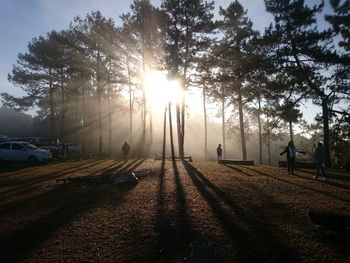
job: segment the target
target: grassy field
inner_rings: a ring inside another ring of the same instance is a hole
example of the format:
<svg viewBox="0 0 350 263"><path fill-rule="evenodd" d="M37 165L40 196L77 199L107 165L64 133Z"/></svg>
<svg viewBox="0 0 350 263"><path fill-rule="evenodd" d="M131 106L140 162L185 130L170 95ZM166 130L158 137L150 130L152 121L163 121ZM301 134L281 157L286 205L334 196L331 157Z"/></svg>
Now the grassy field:
<svg viewBox="0 0 350 263"><path fill-rule="evenodd" d="M312 179L312 170L297 171L295 175L288 175L285 169L271 166L251 166L221 165L211 162L154 161L149 159L133 159L126 163L111 159L90 159L35 166L28 166L24 164L0 164L0 262L7 262L286 262L350 262L350 231L333 232L316 226L309 220L309 210L341 212L350 213L350 186L347 173L334 173L330 182ZM109 178L128 170L139 171L139 183L134 185L114 185Z"/></svg>

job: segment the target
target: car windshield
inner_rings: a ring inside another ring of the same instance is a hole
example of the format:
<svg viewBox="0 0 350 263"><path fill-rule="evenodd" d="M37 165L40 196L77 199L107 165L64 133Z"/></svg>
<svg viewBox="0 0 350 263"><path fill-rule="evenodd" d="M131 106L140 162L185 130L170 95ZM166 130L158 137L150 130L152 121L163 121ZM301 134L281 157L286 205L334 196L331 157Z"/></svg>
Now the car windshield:
<svg viewBox="0 0 350 263"><path fill-rule="evenodd" d="M36 146L29 143L24 143L26 144L23 143L24 146L31 150L35 150L39 148L37 147Z"/></svg>

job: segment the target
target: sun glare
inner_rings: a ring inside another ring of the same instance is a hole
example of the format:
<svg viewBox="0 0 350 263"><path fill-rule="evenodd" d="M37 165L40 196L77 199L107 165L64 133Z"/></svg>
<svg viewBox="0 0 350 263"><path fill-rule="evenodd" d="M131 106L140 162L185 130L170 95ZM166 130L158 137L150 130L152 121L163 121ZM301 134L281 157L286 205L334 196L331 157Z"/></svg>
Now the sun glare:
<svg viewBox="0 0 350 263"><path fill-rule="evenodd" d="M183 94L183 92L180 86L178 81L174 80L168 80L166 72L158 71L151 71L146 74L145 79L145 83L147 95L149 99L152 104L152 108L157 109L161 109L169 102L175 104L181 101Z"/></svg>

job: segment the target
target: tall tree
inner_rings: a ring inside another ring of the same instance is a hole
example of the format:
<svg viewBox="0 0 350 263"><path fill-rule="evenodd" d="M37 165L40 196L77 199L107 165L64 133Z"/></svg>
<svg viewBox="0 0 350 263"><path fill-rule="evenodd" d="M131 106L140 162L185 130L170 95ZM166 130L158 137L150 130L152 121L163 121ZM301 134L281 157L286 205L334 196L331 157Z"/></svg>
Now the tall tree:
<svg viewBox="0 0 350 263"><path fill-rule="evenodd" d="M321 12L323 7L323 3L310 7L305 4L304 0L291 0L279 1L265 0L266 10L274 16L275 20L274 26L271 25L266 31L265 36L270 41L269 44L274 46L274 50L270 55L275 62L276 70L285 76L290 76L297 85L297 93L301 94L305 97L311 97L320 102L322 106L322 111L324 134L324 140L326 159L326 165L330 167L329 136L329 117L330 97L335 93L327 89L327 80L328 76L323 73L329 69L329 63L334 57L331 47L331 39L332 35L330 31L319 31L315 25L317 14Z"/></svg>
<svg viewBox="0 0 350 263"><path fill-rule="evenodd" d="M330 0L331 4L335 14L330 15L326 15L326 20L332 24L333 30L333 34L335 39L340 39L338 45L342 49L340 53L335 62L337 66L336 71L334 75L334 80L333 84L335 89L342 95L344 100L349 101L350 94L349 90L350 80L350 32L350 1L348 0L343 1L337 0ZM343 116L345 115L350 116L350 110L348 106L348 108L340 111L333 111L333 113L339 114Z"/></svg>
<svg viewBox="0 0 350 263"><path fill-rule="evenodd" d="M135 93L138 85L136 81L137 71L137 52L136 41L132 33L132 29L129 24L131 14L125 14L121 16L123 22L123 26L118 29L120 33L119 34L121 45L120 47L121 49L123 59L120 62L124 73L126 77L128 97L129 111L129 131L128 140L132 146L134 141L133 120L133 115L136 97Z"/></svg>
<svg viewBox="0 0 350 263"><path fill-rule="evenodd" d="M185 95L189 80L188 72L190 71L194 57L201 52L203 45L202 38L203 34L211 32L213 28L212 20L213 16L212 12L214 8L214 2L209 3L203 0L164 0L162 4L162 9L165 13L167 18L167 23L166 27L167 31L166 43L167 59L167 67L172 77L181 79ZM186 107L185 96L183 96L182 102L176 106L176 114L179 155L180 159L184 157L185 129L185 111Z"/></svg>
<svg viewBox="0 0 350 263"><path fill-rule="evenodd" d="M163 32L160 27L162 18L160 11L151 4L149 0L135 0L131 6L131 13L121 16L124 22L123 29L125 32L129 32L129 40L131 40L137 44L129 43L136 46L134 49L140 62L139 69L139 75L141 79L140 85L142 94L141 106L141 123L142 127L141 142L142 143L141 147L144 154L148 154L147 152L150 148L153 138L153 126L151 105L148 101L147 94L147 89L145 81L147 72L154 70L158 70L164 67L163 56ZM147 131L149 131L149 135L147 139ZM130 56L136 56L128 54Z"/></svg>
<svg viewBox="0 0 350 263"><path fill-rule="evenodd" d="M2 93L3 100L5 105L22 110L26 110L31 107L36 105L49 110L44 117L48 116L50 120L50 136L55 136L56 125L54 120L58 114L57 110L61 107L61 125L60 130L62 135L64 119L64 87L67 83L64 76L71 67L67 62L65 39L65 31L59 32L53 31L47 34L47 38L42 37L34 38L28 45L28 52L23 54L19 52L18 56L17 65L13 66L12 74L8 74L9 81L21 87L24 91L27 94L21 98L17 98L6 93ZM58 103L57 95L59 94L59 87L61 90L61 103Z"/></svg>
<svg viewBox="0 0 350 263"><path fill-rule="evenodd" d="M340 94L341 98L333 102L343 106L336 110L332 110L334 121L330 133L331 148L333 148L336 164L342 166L346 165L345 161L347 157L346 150L348 147L350 124L350 92L349 88L350 84L350 8L350 1L348 0L340 1L342 0L330 0L331 5L334 12L325 16L325 19L332 25L334 38L337 39L339 48L339 56L336 62L337 67L334 76L332 85ZM350 162L347 163L348 167L350 167Z"/></svg>
<svg viewBox="0 0 350 263"><path fill-rule="evenodd" d="M246 89L246 83L253 71L252 65L250 62L252 53L250 50L252 40L257 36L257 32L253 30L252 23L248 17L247 12L240 3L236 0L229 5L227 9L220 8L220 15L224 17L219 23L219 27L223 35L223 37L219 46L216 51L217 55L220 59L220 65L226 82L230 83L231 90L230 88L231 101L238 106L242 155L243 160L247 159L246 137L244 127L244 115L243 110L245 102L244 100Z"/></svg>
<svg viewBox="0 0 350 263"><path fill-rule="evenodd" d="M113 20L104 18L100 12L93 12L87 15L85 19L77 19L76 22L79 23L85 35L85 44L89 51L88 53L90 65L92 72L92 81L95 85L97 97L97 111L98 119L97 117L98 129L98 152L101 156L103 152L103 136L102 127L103 115L105 115L102 111L102 100L104 99L104 95L109 84L110 76L109 74L110 70L110 59L115 51L113 43L115 39L116 32Z"/></svg>
<svg viewBox="0 0 350 263"><path fill-rule="evenodd" d="M211 65L210 61L207 56L203 56L201 59L200 63L198 63L198 67L196 68L196 72L193 76L193 81L195 85L202 89L202 99L203 113L204 135L204 158L207 159L208 155L208 126L207 103L208 98L207 100L208 95L211 91L213 84L212 74L211 69L212 63Z"/></svg>

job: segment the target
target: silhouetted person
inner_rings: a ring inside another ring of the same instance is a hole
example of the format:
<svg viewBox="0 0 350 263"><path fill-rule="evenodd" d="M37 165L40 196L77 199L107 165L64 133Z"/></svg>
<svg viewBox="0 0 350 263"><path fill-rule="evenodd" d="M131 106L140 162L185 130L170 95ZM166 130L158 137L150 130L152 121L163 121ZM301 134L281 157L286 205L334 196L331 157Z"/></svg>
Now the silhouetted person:
<svg viewBox="0 0 350 263"><path fill-rule="evenodd" d="M128 157L130 150L130 145L125 141L122 147L123 157L124 155L124 161L128 161Z"/></svg>
<svg viewBox="0 0 350 263"><path fill-rule="evenodd" d="M298 153L306 153L302 151L298 151L293 142L294 141L289 141L288 145L287 146L284 151L279 154L282 155L286 153L287 157L287 162L288 174L294 174L295 160L297 152Z"/></svg>
<svg viewBox="0 0 350 263"><path fill-rule="evenodd" d="M216 150L217 152L217 161L220 162L218 161L222 160L222 149L221 144L219 144Z"/></svg>
<svg viewBox="0 0 350 263"><path fill-rule="evenodd" d="M327 181L329 179L326 177L325 168L325 156L324 151L323 144L319 142L317 145L317 147L314 152L314 157L316 164L316 172L315 179L317 179L319 175L325 176Z"/></svg>

